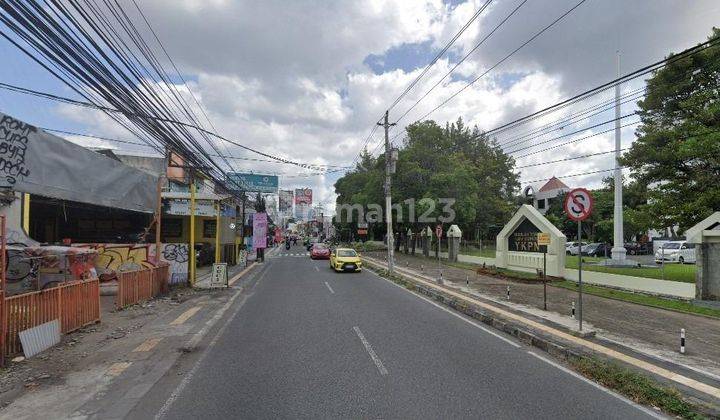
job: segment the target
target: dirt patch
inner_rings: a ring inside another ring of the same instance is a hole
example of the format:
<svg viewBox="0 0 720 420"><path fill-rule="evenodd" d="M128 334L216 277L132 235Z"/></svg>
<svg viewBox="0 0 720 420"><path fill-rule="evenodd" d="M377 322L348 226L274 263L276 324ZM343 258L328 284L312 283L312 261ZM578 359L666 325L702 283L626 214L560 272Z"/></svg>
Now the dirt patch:
<svg viewBox="0 0 720 420"><path fill-rule="evenodd" d="M120 344L142 327L182 302L204 296L204 292L186 288L173 289L168 295L151 301L128 307L122 310L115 309L113 296L101 296L101 322L87 326L69 334L62 336L60 344L30 359L25 359L20 355L9 356L5 369L0 369L0 408L5 407L25 392L30 392L42 386L64 383L64 378L67 373L84 369L91 365L112 361L106 352L101 356L101 350Z"/></svg>

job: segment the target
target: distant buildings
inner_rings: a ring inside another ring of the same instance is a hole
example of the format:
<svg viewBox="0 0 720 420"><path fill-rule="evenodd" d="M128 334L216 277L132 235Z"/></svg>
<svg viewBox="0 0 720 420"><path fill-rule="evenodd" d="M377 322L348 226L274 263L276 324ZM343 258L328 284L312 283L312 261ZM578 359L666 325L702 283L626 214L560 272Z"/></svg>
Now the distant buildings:
<svg viewBox="0 0 720 420"><path fill-rule="evenodd" d="M547 211L551 204L557 200L561 200L564 195L571 189L560 180L553 176L549 181L540 188L533 198L533 205L543 216Z"/></svg>

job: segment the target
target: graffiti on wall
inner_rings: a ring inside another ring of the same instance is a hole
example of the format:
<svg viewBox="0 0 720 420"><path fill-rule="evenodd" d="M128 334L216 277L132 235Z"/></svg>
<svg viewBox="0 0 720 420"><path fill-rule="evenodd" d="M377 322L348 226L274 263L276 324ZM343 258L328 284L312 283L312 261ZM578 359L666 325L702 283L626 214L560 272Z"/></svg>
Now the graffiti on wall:
<svg viewBox="0 0 720 420"><path fill-rule="evenodd" d="M98 254L95 264L96 269L101 282L116 280L118 272L133 271L154 266L155 259L155 244L78 244L73 246L88 248L96 250ZM188 277L189 245L182 243L162 243L160 261L167 263L170 267L170 284L182 283L187 281Z"/></svg>
<svg viewBox="0 0 720 420"><path fill-rule="evenodd" d="M161 251L162 255L160 260L166 262L170 265L170 284L183 283L188 281L189 248L189 244L181 243L167 243L162 245Z"/></svg>
<svg viewBox="0 0 720 420"><path fill-rule="evenodd" d="M8 246L7 253L6 280L7 278L6 293L12 295L44 289L55 286L62 282L96 277L94 263L96 255L94 251L60 246L47 246L43 247L37 246L26 247L18 246Z"/></svg>
<svg viewBox="0 0 720 420"><path fill-rule="evenodd" d="M0 176L4 176L7 183L13 186L19 179L23 179L30 173L26 166L25 158L28 142L28 135L37 131L36 128L6 115L0 119Z"/></svg>

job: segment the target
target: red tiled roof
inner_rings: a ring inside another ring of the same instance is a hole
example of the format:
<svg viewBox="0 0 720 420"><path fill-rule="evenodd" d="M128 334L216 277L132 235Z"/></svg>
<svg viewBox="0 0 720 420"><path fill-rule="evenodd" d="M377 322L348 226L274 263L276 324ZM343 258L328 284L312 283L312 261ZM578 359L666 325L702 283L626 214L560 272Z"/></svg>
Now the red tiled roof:
<svg viewBox="0 0 720 420"><path fill-rule="evenodd" d="M569 187L557 178L553 176L546 184L541 187L539 191L542 192L560 189L569 189Z"/></svg>

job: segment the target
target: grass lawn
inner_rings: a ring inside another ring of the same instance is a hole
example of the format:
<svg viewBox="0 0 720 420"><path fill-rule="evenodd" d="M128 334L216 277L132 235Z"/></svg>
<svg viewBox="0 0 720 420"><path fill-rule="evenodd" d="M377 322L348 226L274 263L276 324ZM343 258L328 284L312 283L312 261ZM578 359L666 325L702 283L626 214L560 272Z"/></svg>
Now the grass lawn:
<svg viewBox="0 0 720 420"><path fill-rule="evenodd" d="M495 258L496 254L495 248L485 247L481 249L477 248L473 246L462 246L460 250L460 254L489 258Z"/></svg>
<svg viewBox="0 0 720 420"><path fill-rule="evenodd" d="M645 267L641 268L614 268L587 264L583 264L583 270L600 272L648 278L659 279L691 283L695 283L695 270L696 268L694 264L679 264L665 264L663 274L663 268L649 268ZM578 269L578 260L577 256L567 256L565 267L569 269ZM583 257L583 262L595 262L600 261L604 258L590 257Z"/></svg>
<svg viewBox="0 0 720 420"><path fill-rule="evenodd" d="M616 299L638 304L686 313L704 315L716 318L720 318L720 310L701 306L694 305L689 302L680 300L668 299L641 294L622 291L601 287L589 285L583 285L583 292L589 294L602 297ZM577 290L578 286L575 282L564 280L566 281L548 283L548 285L573 290Z"/></svg>

